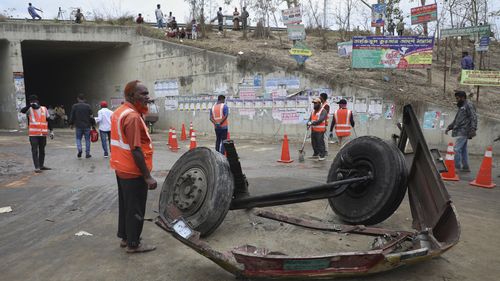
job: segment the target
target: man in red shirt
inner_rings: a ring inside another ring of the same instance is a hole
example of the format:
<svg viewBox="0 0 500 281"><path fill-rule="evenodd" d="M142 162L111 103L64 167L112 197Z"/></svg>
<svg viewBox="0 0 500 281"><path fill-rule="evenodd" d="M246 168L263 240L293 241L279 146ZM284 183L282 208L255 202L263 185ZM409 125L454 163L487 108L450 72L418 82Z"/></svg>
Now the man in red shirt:
<svg viewBox="0 0 500 281"><path fill-rule="evenodd" d="M127 253L140 253L154 250L155 246L148 246L141 242L141 236L145 212L148 189L154 189L158 186L156 180L151 176L153 151L152 142L142 116L148 112L149 95L148 90L139 80L128 82L124 91L126 102L115 111L111 117L111 154L110 165L116 172L118 187L119 206L118 237L122 239L119 247L127 248Z"/></svg>

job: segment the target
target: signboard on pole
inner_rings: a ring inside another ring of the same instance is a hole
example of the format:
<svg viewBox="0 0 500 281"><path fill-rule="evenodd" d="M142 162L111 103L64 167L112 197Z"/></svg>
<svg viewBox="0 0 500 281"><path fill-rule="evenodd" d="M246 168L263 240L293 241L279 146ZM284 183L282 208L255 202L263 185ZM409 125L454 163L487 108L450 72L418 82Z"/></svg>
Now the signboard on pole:
<svg viewBox="0 0 500 281"><path fill-rule="evenodd" d="M339 57L350 57L352 53L352 41L347 41L349 42L341 42L337 43L338 53Z"/></svg>
<svg viewBox="0 0 500 281"><path fill-rule="evenodd" d="M490 29L490 25L479 25L481 26L476 26L460 28L448 29L442 29L441 32L441 37L443 38L447 37L460 36L469 36L478 34L483 35L490 36L491 31Z"/></svg>
<svg viewBox="0 0 500 281"><path fill-rule="evenodd" d="M460 83L464 85L485 86L500 86L500 71L496 71L474 70L462 70Z"/></svg>
<svg viewBox="0 0 500 281"><path fill-rule="evenodd" d="M482 38L481 36L479 43L476 43L476 51L480 52L484 52L488 51L489 47L490 38L487 36L483 36Z"/></svg>
<svg viewBox="0 0 500 281"><path fill-rule="evenodd" d="M385 24L386 8L386 4L373 4L372 7L372 16L371 27L383 27Z"/></svg>
<svg viewBox="0 0 500 281"><path fill-rule="evenodd" d="M366 68L399 69L430 68L432 64L432 54L434 42L434 37L429 37L407 36L395 37L373 36L353 36L352 59L352 68Z"/></svg>
<svg viewBox="0 0 500 281"><path fill-rule="evenodd" d="M437 4L430 4L432 5L428 5L412 8L411 11L411 23L412 25L424 23L437 20Z"/></svg>
<svg viewBox="0 0 500 281"><path fill-rule="evenodd" d="M311 55L312 57L312 51L306 46L304 42L300 41L297 41L291 50L289 51L291 56L296 60L298 64L303 64Z"/></svg>
<svg viewBox="0 0 500 281"><path fill-rule="evenodd" d="M292 24L298 24L302 22L302 16L300 8L300 6L298 7L294 7L289 9L283 10L282 11L282 18L283 22L285 25Z"/></svg>
<svg viewBox="0 0 500 281"><path fill-rule="evenodd" d="M291 40L304 40L306 36L305 28L303 24L291 24L287 25L288 38Z"/></svg>

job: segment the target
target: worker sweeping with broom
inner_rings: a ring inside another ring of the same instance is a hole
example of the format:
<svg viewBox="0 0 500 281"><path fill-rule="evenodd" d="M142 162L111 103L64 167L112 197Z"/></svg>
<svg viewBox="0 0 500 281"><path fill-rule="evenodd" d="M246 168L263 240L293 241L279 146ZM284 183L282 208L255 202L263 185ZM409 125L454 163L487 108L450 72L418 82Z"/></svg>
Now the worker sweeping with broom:
<svg viewBox="0 0 500 281"><path fill-rule="evenodd" d="M311 129L311 142L314 154L310 157L313 159L318 159L319 162L325 160L326 151L325 150L325 146L324 135L326 131L326 124L328 116L327 112L322 106L321 99L315 98L312 102L314 106L310 117L307 123L307 127Z"/></svg>

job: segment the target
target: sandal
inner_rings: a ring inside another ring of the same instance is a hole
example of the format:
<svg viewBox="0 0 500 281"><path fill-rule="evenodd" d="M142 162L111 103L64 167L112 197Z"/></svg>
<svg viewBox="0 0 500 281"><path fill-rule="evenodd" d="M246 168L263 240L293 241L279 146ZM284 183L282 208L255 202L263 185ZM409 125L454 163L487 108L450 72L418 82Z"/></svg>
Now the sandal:
<svg viewBox="0 0 500 281"><path fill-rule="evenodd" d="M141 243L138 247L132 248L128 247L127 249L127 253L142 253L152 251L156 249L156 247L154 246L149 246Z"/></svg>

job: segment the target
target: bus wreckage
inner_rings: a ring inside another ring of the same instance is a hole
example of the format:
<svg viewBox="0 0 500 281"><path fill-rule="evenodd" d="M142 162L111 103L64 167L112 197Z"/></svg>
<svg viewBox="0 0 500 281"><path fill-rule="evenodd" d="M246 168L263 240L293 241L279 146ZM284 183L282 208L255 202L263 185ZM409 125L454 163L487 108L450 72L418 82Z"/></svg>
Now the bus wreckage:
<svg viewBox="0 0 500 281"><path fill-rule="evenodd" d="M248 191L248 183L242 171L233 141L226 141L227 158L207 148L197 148L186 153L174 164L165 181L160 196L159 215L154 222L181 242L241 279L326 279L338 277L363 275L385 271L437 257L459 242L460 227L454 206L440 176L446 168L437 150L429 150L414 112L410 104L403 107L403 121L399 125L400 135L393 135L393 141L385 141L375 137L363 136L353 140L341 148L331 165L326 184L290 191L251 197ZM315 255L290 256L284 253L249 245L239 246L225 252L218 252L202 239L212 233L221 224L229 210L256 208L296 203L327 198L330 206L338 217L347 224L332 224L259 209L252 210L254 215L302 227L324 231L374 236L371 249L366 251L338 252ZM401 203L407 191L413 223L413 231L400 231L367 226L379 223L391 216Z"/></svg>

